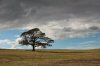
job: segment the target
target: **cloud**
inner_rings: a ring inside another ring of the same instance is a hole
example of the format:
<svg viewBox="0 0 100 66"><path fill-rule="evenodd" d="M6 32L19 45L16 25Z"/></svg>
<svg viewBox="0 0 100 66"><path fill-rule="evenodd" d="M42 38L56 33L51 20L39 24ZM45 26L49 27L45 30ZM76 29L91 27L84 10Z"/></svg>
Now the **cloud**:
<svg viewBox="0 0 100 66"><path fill-rule="evenodd" d="M15 41L7 39L3 39L5 40L0 40L0 46L1 44L0 48L4 47L1 45L5 45L4 49L5 48L12 49L16 49L15 45L16 45ZM6 45L12 46L10 48Z"/></svg>
<svg viewBox="0 0 100 66"><path fill-rule="evenodd" d="M0 40L0 44L14 44L15 42L11 40L6 39L4 40Z"/></svg>
<svg viewBox="0 0 100 66"><path fill-rule="evenodd" d="M100 30L100 21L100 8L99 10L100 5L100 1L98 0L75 0L77 1L71 0L37 0L39 1L35 0L0 0L0 29L2 30L15 28L24 29L29 29L37 27L41 29L44 32L50 37L56 39L64 38L69 37L74 38L72 37L77 37L84 36L96 33Z"/></svg>
<svg viewBox="0 0 100 66"><path fill-rule="evenodd" d="M17 49L16 45L17 46L18 45L18 41L22 39L18 37L16 40L10 40L8 39L0 40L0 45L4 45L6 48L11 49ZM10 46L12 47L9 48L5 45L11 45ZM1 47L2 47L3 46L1 46Z"/></svg>
<svg viewBox="0 0 100 66"><path fill-rule="evenodd" d="M32 49L32 46L28 45L30 46L23 46L18 43L18 41L19 41L23 38L19 38L19 37L15 40L10 40L8 39L0 40L0 48L13 49ZM40 46L38 47L35 48L37 49L42 49L42 47ZM5 47L4 48L4 46L5 46Z"/></svg>
<svg viewBox="0 0 100 66"><path fill-rule="evenodd" d="M100 29L96 26L93 26L89 28L92 30L96 30Z"/></svg>
<svg viewBox="0 0 100 66"><path fill-rule="evenodd" d="M5 45L5 48L12 49L16 49L16 47L17 43L13 40L5 39L4 40L0 40L0 44L2 49L2 45ZM6 46L8 45L12 47L10 47Z"/></svg>
<svg viewBox="0 0 100 66"><path fill-rule="evenodd" d="M45 32L47 36L52 38L55 39L60 39L68 37L68 38L81 37L87 36L93 34L98 33L100 29L100 24L97 22L90 22L92 23L83 20L81 19L77 20L79 19L75 19L71 20L68 22L62 20L58 21L52 21L44 25L35 24L33 27L32 24L27 25L24 29L28 29L28 30L36 27L40 28L43 32Z"/></svg>

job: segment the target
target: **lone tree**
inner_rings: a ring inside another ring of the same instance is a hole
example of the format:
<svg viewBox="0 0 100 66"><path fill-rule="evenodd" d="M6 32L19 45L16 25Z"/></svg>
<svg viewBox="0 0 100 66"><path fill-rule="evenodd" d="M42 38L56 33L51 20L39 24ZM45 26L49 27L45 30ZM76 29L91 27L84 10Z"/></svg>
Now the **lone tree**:
<svg viewBox="0 0 100 66"><path fill-rule="evenodd" d="M40 47L46 48L46 46L53 46L49 43L53 43L55 41L53 40L52 39L45 36L45 32L44 34L42 31L41 32L39 28L35 28L33 29L32 29L22 33L20 37L23 39L19 41L19 44L26 45L31 45L33 49L32 51L35 51L35 47L42 46Z"/></svg>

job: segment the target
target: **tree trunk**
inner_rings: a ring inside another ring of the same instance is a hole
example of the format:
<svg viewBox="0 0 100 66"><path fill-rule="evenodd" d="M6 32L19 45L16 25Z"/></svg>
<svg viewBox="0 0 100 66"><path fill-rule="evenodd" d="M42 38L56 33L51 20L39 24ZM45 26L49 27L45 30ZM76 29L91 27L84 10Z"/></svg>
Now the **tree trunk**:
<svg viewBox="0 0 100 66"><path fill-rule="evenodd" d="M32 45L32 51L35 51L35 45Z"/></svg>
<svg viewBox="0 0 100 66"><path fill-rule="evenodd" d="M33 47L32 51L35 51L35 38L34 38L32 46Z"/></svg>

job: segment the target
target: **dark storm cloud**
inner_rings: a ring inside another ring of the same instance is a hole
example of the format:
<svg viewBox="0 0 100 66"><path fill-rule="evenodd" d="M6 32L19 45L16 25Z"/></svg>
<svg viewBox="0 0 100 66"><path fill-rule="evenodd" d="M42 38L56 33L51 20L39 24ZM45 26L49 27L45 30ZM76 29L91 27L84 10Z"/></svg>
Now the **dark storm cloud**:
<svg viewBox="0 0 100 66"><path fill-rule="evenodd" d="M75 17L94 17L92 16L97 17L99 17L100 13L99 15L100 9L99 10L100 4L100 0L94 0L96 1L92 0L0 0L0 19L3 20L10 20L21 19L25 19L31 16L32 18L33 19L37 21L37 20L39 21L43 20L41 21L57 20L61 20L70 18Z"/></svg>
<svg viewBox="0 0 100 66"><path fill-rule="evenodd" d="M38 27L42 29L48 33L53 34L50 36L54 36L57 32L58 33L57 36L64 36L62 37L68 36L83 35L88 34L95 31L96 30L100 29L100 0L0 0L0 29L11 28L18 28L22 27L23 28L27 28ZM49 29L44 29L47 28ZM62 31L60 32L58 31ZM62 32L63 31L63 34Z"/></svg>
<svg viewBox="0 0 100 66"><path fill-rule="evenodd" d="M92 30L98 30L100 28L96 26L93 26L89 28Z"/></svg>

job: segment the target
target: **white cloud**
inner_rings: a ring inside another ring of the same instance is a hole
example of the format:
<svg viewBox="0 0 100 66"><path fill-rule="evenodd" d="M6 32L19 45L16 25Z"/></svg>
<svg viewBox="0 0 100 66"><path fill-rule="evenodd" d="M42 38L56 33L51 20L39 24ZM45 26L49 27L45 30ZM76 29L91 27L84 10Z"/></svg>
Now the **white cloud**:
<svg viewBox="0 0 100 66"><path fill-rule="evenodd" d="M94 34L98 32L99 32L100 28L100 22L97 22L96 20L89 22L89 18L88 20L81 18L77 19L79 18L72 18L74 19L66 20L60 20L56 21L58 20L53 21L49 21L46 23L42 24L39 22L37 22L37 23L33 21L29 21L29 23L25 24L27 23L24 24L20 24L25 26L21 26L21 28L19 27L17 27L23 30L27 30L26 29L28 30L34 28L40 28L41 31L45 33L46 33L47 36L54 39L58 39L69 38L80 37L84 37L89 35ZM13 26L18 23L16 22L12 23L15 24ZM18 35L15 37L20 37ZM9 22L8 26L10 24Z"/></svg>
<svg viewBox="0 0 100 66"><path fill-rule="evenodd" d="M64 20L56 21L51 21L45 24L36 23L32 24L34 23L31 23L27 25L26 24L26 28L25 26L24 29L28 29L28 30L36 27L40 28L40 30L44 32L44 34L45 32L47 36L52 38L55 39L70 38L78 37L82 37L97 33L98 31L99 33L100 27L100 22L93 22L95 21L91 22L93 21L89 22L87 22L89 21L81 18L77 19L78 18L74 19L70 19L69 21Z"/></svg>
<svg viewBox="0 0 100 66"><path fill-rule="evenodd" d="M6 47L8 46L3 47L5 46L0 46L0 48L13 49L32 49L32 46L31 45L27 46L23 46L19 45L18 41L22 40L23 39L19 37L15 40L10 40L8 39L0 40L0 45L10 45L12 47ZM38 47L35 48L37 49L42 49L42 47L40 46Z"/></svg>
<svg viewBox="0 0 100 66"><path fill-rule="evenodd" d="M6 39L4 40L0 40L0 44L15 44L15 42L11 40Z"/></svg>
<svg viewBox="0 0 100 66"><path fill-rule="evenodd" d="M18 41L22 39L20 38L15 39L17 40L10 40L8 39L0 40L0 44L6 45L10 45L11 47L10 48L6 47L6 48L11 49L16 49L17 47L16 46L18 45Z"/></svg>
<svg viewBox="0 0 100 66"><path fill-rule="evenodd" d="M10 45L12 47L8 48L7 46L4 47L10 49L16 49L15 45L16 47L16 42L12 40L6 39L2 40L0 40L0 45L6 45ZM2 46L1 47L2 49Z"/></svg>
<svg viewBox="0 0 100 66"><path fill-rule="evenodd" d="M16 42L17 45L19 41L23 39L21 37L17 37L19 38L16 38L15 42Z"/></svg>
<svg viewBox="0 0 100 66"><path fill-rule="evenodd" d="M44 49L40 46L39 46L37 47L35 48L37 49Z"/></svg>

